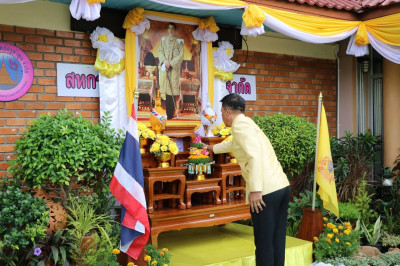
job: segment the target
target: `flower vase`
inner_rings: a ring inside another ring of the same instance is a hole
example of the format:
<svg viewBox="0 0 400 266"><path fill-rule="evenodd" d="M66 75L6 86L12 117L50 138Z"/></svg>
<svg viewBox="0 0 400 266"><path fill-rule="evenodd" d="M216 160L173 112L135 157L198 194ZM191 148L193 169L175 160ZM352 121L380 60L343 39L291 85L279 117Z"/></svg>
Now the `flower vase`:
<svg viewBox="0 0 400 266"><path fill-rule="evenodd" d="M201 174L197 174L196 179L197 180L205 180L205 176L202 172Z"/></svg>
<svg viewBox="0 0 400 266"><path fill-rule="evenodd" d="M140 138L139 141L140 150L140 154L145 154L146 152L145 146L147 145L148 141L148 139L146 138Z"/></svg>
<svg viewBox="0 0 400 266"><path fill-rule="evenodd" d="M229 153L230 158L229 162L232 163L237 163L237 160L232 153Z"/></svg>
<svg viewBox="0 0 400 266"><path fill-rule="evenodd" d="M170 167L170 165L169 161L171 160L172 154L169 152L163 152L162 151L161 156L157 156L160 162L159 164L159 168L166 168Z"/></svg>

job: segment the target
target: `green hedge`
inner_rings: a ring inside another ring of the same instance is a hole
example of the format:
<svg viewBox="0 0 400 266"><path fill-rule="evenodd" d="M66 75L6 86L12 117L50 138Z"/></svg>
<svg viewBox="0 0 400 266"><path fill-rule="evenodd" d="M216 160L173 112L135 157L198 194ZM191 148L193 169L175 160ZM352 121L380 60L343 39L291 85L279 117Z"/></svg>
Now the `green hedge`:
<svg viewBox="0 0 400 266"><path fill-rule="evenodd" d="M267 115L263 117L259 116L254 116L253 119L258 126L262 129L269 139L282 166L284 171L288 175L289 179L295 175L300 174L306 165L314 160L316 137L316 126L305 119L297 116L279 113L272 115Z"/></svg>

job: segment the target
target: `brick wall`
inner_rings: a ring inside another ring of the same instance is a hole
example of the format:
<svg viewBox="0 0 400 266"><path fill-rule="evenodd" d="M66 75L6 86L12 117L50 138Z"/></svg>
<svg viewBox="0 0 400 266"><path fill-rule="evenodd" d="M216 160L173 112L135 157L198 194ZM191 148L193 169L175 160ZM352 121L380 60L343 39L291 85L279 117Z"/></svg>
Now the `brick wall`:
<svg viewBox="0 0 400 266"><path fill-rule="evenodd" d="M71 63L94 64L96 52L92 47L88 34L72 32L57 31L0 25L0 40L17 46L23 50L28 55L32 62L34 69L34 79L33 84L29 91L22 97L14 101L8 102L0 102L0 176L4 176L8 166L7 161L13 158L13 146L31 120L43 113L48 113L55 114L57 110L67 108L75 113L78 112L84 117L92 120L98 123L99 117L99 99L86 97L57 97L56 62Z"/></svg>
<svg viewBox="0 0 400 266"><path fill-rule="evenodd" d="M92 47L89 38L89 34L28 28L0 25L0 40L16 45L26 52L33 64L35 77L31 88L23 97L11 102L0 102L0 177L5 176L8 166L7 161L13 158L13 146L31 120L43 113L55 113L60 109L66 108L71 111L80 113L84 117L95 122L99 121L99 98L71 97L57 97L56 78L56 62L90 64L94 64L96 51ZM261 115L279 112L297 115L303 117L310 118L310 121L315 122L317 114L317 104L319 92L323 93L331 135L336 135L336 62L332 60L327 60L254 52L249 52L247 60L246 59L246 51L236 50L233 60L242 64L246 60L246 66L239 69L238 73L257 75L257 101L248 103L248 115Z"/></svg>
<svg viewBox="0 0 400 266"><path fill-rule="evenodd" d="M331 135L336 135L336 125L337 111L336 100L337 66L335 60L317 59L313 58L267 53L255 52L239 50L235 50L235 56L231 59L238 63L246 62L245 68L240 67L237 73L243 74L256 75L257 97L257 102L248 102L246 114L249 116L271 114L279 112L299 116L309 119L311 122L316 123L318 108L318 97L320 92L322 92L324 105L327 115L329 130Z"/></svg>

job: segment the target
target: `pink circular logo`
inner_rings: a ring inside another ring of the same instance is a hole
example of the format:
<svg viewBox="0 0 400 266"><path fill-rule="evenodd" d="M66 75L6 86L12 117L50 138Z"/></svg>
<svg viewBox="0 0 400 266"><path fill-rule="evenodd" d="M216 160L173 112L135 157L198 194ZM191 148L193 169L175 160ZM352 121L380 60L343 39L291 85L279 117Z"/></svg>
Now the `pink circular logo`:
<svg viewBox="0 0 400 266"><path fill-rule="evenodd" d="M32 84L34 75L33 67L31 62L28 56L19 48L11 44L3 42L0 42L0 101L12 101L21 97L29 90Z"/></svg>

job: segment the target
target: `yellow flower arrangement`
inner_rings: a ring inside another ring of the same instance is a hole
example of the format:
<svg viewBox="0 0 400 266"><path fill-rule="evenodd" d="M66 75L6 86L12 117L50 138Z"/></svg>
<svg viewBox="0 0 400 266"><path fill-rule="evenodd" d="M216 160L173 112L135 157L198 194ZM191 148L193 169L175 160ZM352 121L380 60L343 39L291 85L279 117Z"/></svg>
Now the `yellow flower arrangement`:
<svg viewBox="0 0 400 266"><path fill-rule="evenodd" d="M175 142L171 140L168 136L162 135L158 137L151 146L150 148L150 152L158 156L161 156L161 153L164 152L168 152L168 151L176 155L179 151L177 146Z"/></svg>
<svg viewBox="0 0 400 266"><path fill-rule="evenodd" d="M324 220L324 227L323 231L319 236L314 238L315 249L313 251L317 262L318 261L322 261L325 259L332 258L340 256L345 257L349 257L355 254L359 247L359 243L360 233L356 230L352 230L351 224L347 222L342 224L338 224L333 221L329 221L326 217ZM326 241L318 241L318 239L323 239Z"/></svg>
<svg viewBox="0 0 400 266"><path fill-rule="evenodd" d="M223 122L220 126L216 127L213 131L214 135L221 137L225 137L231 135L231 129L230 127L226 127L224 123Z"/></svg>
<svg viewBox="0 0 400 266"><path fill-rule="evenodd" d="M146 125L140 122L137 123L138 127L138 134L139 138L147 138L154 139L155 137L155 132L147 127Z"/></svg>
<svg viewBox="0 0 400 266"><path fill-rule="evenodd" d="M234 136L230 135L226 137L222 142L227 142L232 141L233 137Z"/></svg>

